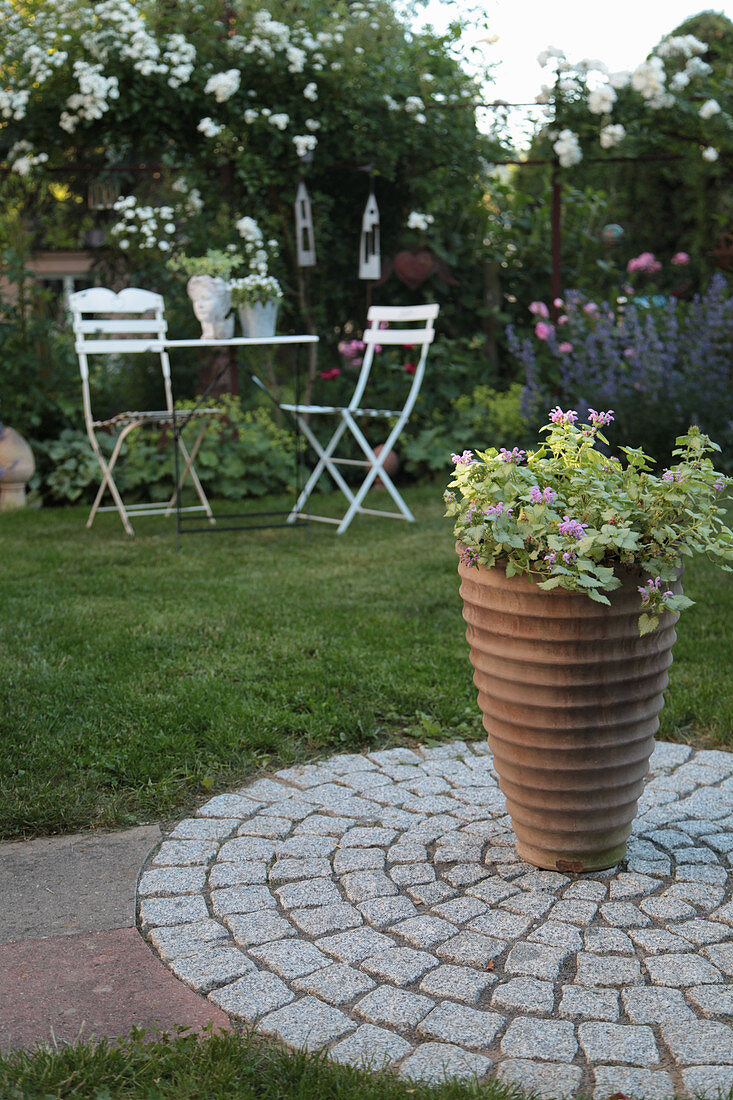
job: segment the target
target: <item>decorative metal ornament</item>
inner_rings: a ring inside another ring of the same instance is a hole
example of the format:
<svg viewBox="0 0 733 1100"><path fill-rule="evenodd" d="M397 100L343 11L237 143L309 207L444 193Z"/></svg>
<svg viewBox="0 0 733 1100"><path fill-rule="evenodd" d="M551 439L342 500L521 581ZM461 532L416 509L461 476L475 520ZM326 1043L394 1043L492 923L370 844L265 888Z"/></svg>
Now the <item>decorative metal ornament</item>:
<svg viewBox="0 0 733 1100"><path fill-rule="evenodd" d="M359 276L361 280L375 281L380 279L381 273L380 235L379 212L373 190L372 189L366 204L362 220L362 229L360 245Z"/></svg>
<svg viewBox="0 0 733 1100"><path fill-rule="evenodd" d="M295 213L297 256L297 263L299 267L311 267L316 265L316 255L310 198L304 183L301 181L298 187L295 202Z"/></svg>

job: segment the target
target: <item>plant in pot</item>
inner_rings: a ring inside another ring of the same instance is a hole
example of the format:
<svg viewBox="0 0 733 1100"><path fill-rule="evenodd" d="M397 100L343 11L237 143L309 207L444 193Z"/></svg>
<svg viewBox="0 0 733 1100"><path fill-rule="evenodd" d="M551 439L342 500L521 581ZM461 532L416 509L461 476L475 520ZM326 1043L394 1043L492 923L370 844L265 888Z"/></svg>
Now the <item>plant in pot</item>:
<svg viewBox="0 0 733 1100"><path fill-rule="evenodd" d="M234 333L234 317L230 314L231 305L229 281L232 274L243 262L243 256L232 247L226 250L210 249L203 256L195 257L180 254L169 261L167 266L174 271L181 271L188 276L187 291L192 301L194 312L202 326L202 339L229 339Z"/></svg>
<svg viewBox="0 0 733 1100"><path fill-rule="evenodd" d="M283 295L280 285L273 276L254 273L231 281L229 285L232 305L238 310L243 336L252 338L274 336L275 332L278 307Z"/></svg>
<svg viewBox="0 0 733 1100"><path fill-rule="evenodd" d="M612 867L623 858L653 749L679 613L693 602L682 594L681 577L685 557L703 553L729 572L733 566L733 533L725 525L720 496L731 482L716 470L709 456L720 449L695 426L677 440L676 463L656 475L642 449L622 447L623 460L608 455L602 429L613 420L612 413L589 410L588 424L577 424L577 413L555 408L543 429L546 439L528 454L516 448L454 455L455 474L444 497L458 543L461 592L479 704L522 858L538 867L575 872Z"/></svg>

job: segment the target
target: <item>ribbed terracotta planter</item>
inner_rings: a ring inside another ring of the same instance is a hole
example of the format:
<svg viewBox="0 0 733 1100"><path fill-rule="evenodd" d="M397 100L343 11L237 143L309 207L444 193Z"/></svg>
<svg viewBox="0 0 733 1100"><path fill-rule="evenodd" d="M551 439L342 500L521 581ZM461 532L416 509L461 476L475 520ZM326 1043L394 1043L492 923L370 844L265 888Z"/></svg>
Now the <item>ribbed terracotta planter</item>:
<svg viewBox="0 0 733 1100"><path fill-rule="evenodd" d="M639 574L627 574L622 587L609 595L610 607L591 601L586 595L557 589L543 592L526 577L506 578L503 568L468 567L460 562L461 592L479 705L516 836L519 856L537 867L579 873L614 866L623 858L654 744L675 638L675 613L665 613L656 632L639 637Z"/></svg>

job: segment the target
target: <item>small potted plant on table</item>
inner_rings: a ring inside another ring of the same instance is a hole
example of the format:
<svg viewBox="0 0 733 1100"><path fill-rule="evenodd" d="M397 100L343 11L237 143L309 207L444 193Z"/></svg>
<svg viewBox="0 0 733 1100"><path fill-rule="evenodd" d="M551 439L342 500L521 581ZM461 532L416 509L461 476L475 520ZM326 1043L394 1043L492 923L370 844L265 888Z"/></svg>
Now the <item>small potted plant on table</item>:
<svg viewBox="0 0 733 1100"><path fill-rule="evenodd" d="M589 423L578 426L576 413L555 408L546 427L547 440L528 454L518 449L454 455L455 475L444 498L455 523L464 612L479 703L522 857L536 866L575 873L613 866L623 858L654 743L679 612L693 602L682 595L680 580L684 558L702 552L730 572L733 565L733 534L725 524L720 498L729 481L715 469L709 455L720 449L695 426L677 440L676 463L657 476L642 449L621 448L626 460L610 457L595 445L608 443L600 430L613 419L612 413L589 410Z"/></svg>
<svg viewBox="0 0 733 1100"><path fill-rule="evenodd" d="M238 309L243 335L248 338L275 336L278 307L283 295L280 285L274 277L266 274L253 273L246 276L232 280L229 285L232 305Z"/></svg>

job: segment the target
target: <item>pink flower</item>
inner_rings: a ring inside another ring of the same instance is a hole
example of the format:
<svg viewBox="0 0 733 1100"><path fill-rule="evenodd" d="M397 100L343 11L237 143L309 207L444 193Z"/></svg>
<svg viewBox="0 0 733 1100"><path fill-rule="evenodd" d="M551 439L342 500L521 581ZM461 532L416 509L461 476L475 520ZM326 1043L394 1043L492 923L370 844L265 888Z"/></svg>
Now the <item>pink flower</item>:
<svg viewBox="0 0 733 1100"><path fill-rule="evenodd" d="M529 305L529 311L534 315L545 319L549 319L549 309L543 302L535 301Z"/></svg>
<svg viewBox="0 0 733 1100"><path fill-rule="evenodd" d="M593 302L587 302L583 307L583 311L587 314L591 315L599 312L599 307Z"/></svg>
<svg viewBox="0 0 733 1100"><path fill-rule="evenodd" d="M563 354L567 354L573 351L573 344L567 341L564 341L558 345L558 351Z"/></svg>
<svg viewBox="0 0 733 1100"><path fill-rule="evenodd" d="M406 373L411 374L415 374L416 370L416 364L413 362L405 363L403 368Z"/></svg>
<svg viewBox="0 0 733 1100"><path fill-rule="evenodd" d="M649 274L653 274L661 270L662 265L651 252L642 252L640 255L628 261L626 270L629 274L638 271Z"/></svg>
<svg viewBox="0 0 733 1100"><path fill-rule="evenodd" d="M564 301L560 298L555 298L553 301L553 306L558 309L562 309L564 305Z"/></svg>
<svg viewBox="0 0 733 1100"><path fill-rule="evenodd" d="M341 372L339 368L329 368L331 369L324 370L320 372L320 378L323 380L331 380L339 377Z"/></svg>
<svg viewBox="0 0 733 1100"><path fill-rule="evenodd" d="M539 321L535 326L535 333L538 339L543 340L547 340L550 335L554 332L553 326L543 321Z"/></svg>
<svg viewBox="0 0 733 1100"><path fill-rule="evenodd" d="M679 251L671 259L671 264L677 266L683 266L689 263L691 257L685 251Z"/></svg>

